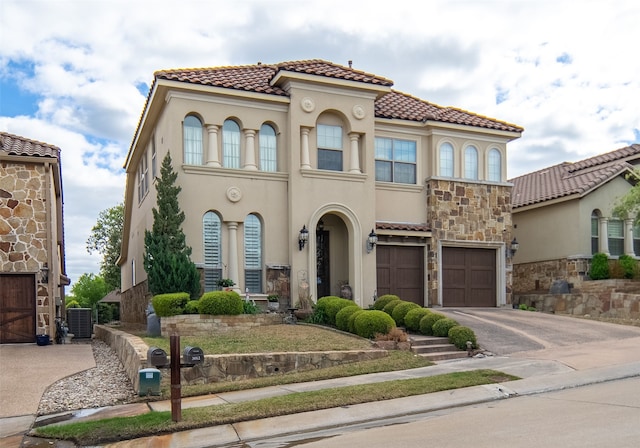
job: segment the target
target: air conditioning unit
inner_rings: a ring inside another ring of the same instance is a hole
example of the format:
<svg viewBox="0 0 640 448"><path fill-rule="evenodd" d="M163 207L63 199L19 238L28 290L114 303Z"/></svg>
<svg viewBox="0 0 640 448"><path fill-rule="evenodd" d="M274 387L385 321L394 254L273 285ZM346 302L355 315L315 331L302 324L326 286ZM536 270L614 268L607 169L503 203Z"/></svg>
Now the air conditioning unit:
<svg viewBox="0 0 640 448"><path fill-rule="evenodd" d="M91 338L92 334L92 312L91 308L71 308L67 310L67 323L70 333L74 334L74 339L83 338Z"/></svg>

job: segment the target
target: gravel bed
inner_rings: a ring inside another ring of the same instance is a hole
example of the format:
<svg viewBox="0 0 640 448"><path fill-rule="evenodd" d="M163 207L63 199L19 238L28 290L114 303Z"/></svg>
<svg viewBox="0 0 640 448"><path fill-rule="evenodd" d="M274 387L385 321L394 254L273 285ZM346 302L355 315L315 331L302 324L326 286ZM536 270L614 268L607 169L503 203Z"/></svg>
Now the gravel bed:
<svg viewBox="0 0 640 448"><path fill-rule="evenodd" d="M121 363L114 350L102 341L93 339L91 343L96 367L62 379L50 386L42 396L38 409L38 415L46 415L68 411L109 406L131 402L137 397L131 382L127 376Z"/></svg>

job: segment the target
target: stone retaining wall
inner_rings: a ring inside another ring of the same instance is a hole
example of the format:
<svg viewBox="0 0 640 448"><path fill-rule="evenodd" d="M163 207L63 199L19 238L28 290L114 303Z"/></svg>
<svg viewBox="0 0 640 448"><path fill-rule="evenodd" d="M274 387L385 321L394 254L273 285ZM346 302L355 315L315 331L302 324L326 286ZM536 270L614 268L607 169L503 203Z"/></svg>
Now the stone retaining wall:
<svg viewBox="0 0 640 448"><path fill-rule="evenodd" d="M248 329L259 326L283 324L284 315L276 313L265 314L245 315L235 315L231 316L225 315L214 316L210 315L180 315L161 318L161 334L167 338L172 332L179 330L180 336L205 336L214 332L224 332L235 328Z"/></svg>
<svg viewBox="0 0 640 448"><path fill-rule="evenodd" d="M108 344L115 352L123 365L127 375L131 381L135 391L138 391L139 383L139 370L147 367L147 356L148 346L140 337L109 327L101 325L94 325L94 336Z"/></svg>

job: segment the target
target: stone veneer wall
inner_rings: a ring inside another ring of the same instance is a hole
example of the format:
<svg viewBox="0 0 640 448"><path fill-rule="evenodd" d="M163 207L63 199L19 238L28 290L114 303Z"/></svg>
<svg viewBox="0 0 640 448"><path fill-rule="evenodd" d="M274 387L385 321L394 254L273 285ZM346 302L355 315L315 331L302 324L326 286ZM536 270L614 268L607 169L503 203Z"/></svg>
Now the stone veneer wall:
<svg viewBox="0 0 640 448"><path fill-rule="evenodd" d="M47 222L46 201L46 172L43 164L9 162L3 160L0 164L0 272L25 272L38 273L48 260ZM46 284L40 282L40 276L36 275L37 284L36 311L37 315L36 334L47 334L54 336L55 326L51 314L54 305Z"/></svg>
<svg viewBox="0 0 640 448"><path fill-rule="evenodd" d="M584 280L589 270L590 263L590 259L584 258L578 258L572 259L565 258L561 259L551 260L537 262L513 264L513 287L514 293L523 293L537 291L543 291L548 292L552 284L555 280L564 280L573 285L573 289L581 289Z"/></svg>
<svg viewBox="0 0 640 448"><path fill-rule="evenodd" d="M436 305L438 301L438 272L441 267L437 249L440 241L456 242L495 242L508 244L512 240L511 197L511 185L490 185L478 183L469 183L457 181L432 179L426 183L427 203L427 216L432 232L432 243L428 256L428 268L429 279L428 284L430 305ZM506 303L511 304L511 274L508 270L506 281Z"/></svg>
<svg viewBox="0 0 640 448"><path fill-rule="evenodd" d="M168 337L172 332L177 332L182 336L205 336L209 335L213 332L225 332L236 328L247 329L259 326L283 324L284 315L280 314L274 313L273 314L239 315L221 315L217 316L209 315L180 315L161 318L161 332L164 337Z"/></svg>
<svg viewBox="0 0 640 448"><path fill-rule="evenodd" d="M102 325L94 325L94 337L105 342L114 350L124 367L126 373L133 385L134 390L138 391L139 383L139 370L147 367L147 352L149 348L145 342L140 337L109 327Z"/></svg>
<svg viewBox="0 0 640 448"><path fill-rule="evenodd" d="M120 316L121 322L146 324L147 320L146 310L152 298L152 297L148 290L148 282L146 280L121 293Z"/></svg>

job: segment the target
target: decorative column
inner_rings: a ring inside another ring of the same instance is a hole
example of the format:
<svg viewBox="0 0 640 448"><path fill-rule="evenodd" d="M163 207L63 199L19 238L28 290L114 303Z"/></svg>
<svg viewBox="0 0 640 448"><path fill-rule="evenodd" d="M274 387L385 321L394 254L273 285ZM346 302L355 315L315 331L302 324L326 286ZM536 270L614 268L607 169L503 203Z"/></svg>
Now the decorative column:
<svg viewBox="0 0 640 448"><path fill-rule="evenodd" d="M633 228L634 220L632 219L624 219L624 253L631 256L634 256L633 232Z"/></svg>
<svg viewBox="0 0 640 448"><path fill-rule="evenodd" d="M349 133L350 143L350 164L349 173L361 173L359 158L359 134L355 133Z"/></svg>
<svg viewBox="0 0 640 448"><path fill-rule="evenodd" d="M239 290L238 263L238 251L237 236L238 222L227 222L227 226L229 231L229 265L228 274L229 278L233 280L236 285L233 290Z"/></svg>
<svg viewBox="0 0 640 448"><path fill-rule="evenodd" d="M309 138L310 128L305 127L301 127L301 164L300 169L311 169L309 151Z"/></svg>
<svg viewBox="0 0 640 448"><path fill-rule="evenodd" d="M207 165L213 167L222 167L219 160L218 149L218 134L219 126L215 125L206 125L208 136Z"/></svg>
<svg viewBox="0 0 640 448"><path fill-rule="evenodd" d="M247 170L258 170L256 163L255 158L255 139L256 131L254 130L247 129L244 131L245 137L245 165L242 167Z"/></svg>
<svg viewBox="0 0 640 448"><path fill-rule="evenodd" d="M606 254L608 256L610 255L608 241L608 218L604 217L600 217L599 220L600 231L599 232L599 252Z"/></svg>

